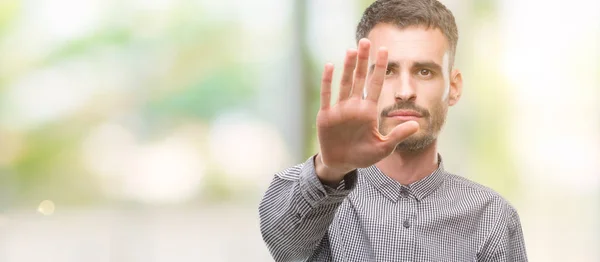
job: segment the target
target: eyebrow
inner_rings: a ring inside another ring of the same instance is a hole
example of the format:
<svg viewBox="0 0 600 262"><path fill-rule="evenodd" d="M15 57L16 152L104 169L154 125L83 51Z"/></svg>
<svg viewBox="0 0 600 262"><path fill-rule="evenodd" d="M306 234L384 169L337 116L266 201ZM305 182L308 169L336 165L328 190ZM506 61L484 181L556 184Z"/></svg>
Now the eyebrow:
<svg viewBox="0 0 600 262"><path fill-rule="evenodd" d="M442 70L442 66L435 62L431 60L425 60L423 61L418 61L411 63L411 67L423 68L427 68L432 70L435 71L441 72ZM400 63L396 61L389 61L386 68L390 69L397 68L395 69L400 68ZM373 72L375 68L375 63L369 66L369 73Z"/></svg>
<svg viewBox="0 0 600 262"><path fill-rule="evenodd" d="M388 61L387 68L388 69L395 68L399 68L400 66L401 65L397 62L395 61ZM374 70L376 65L374 62L369 68L369 73L373 73Z"/></svg>
<svg viewBox="0 0 600 262"><path fill-rule="evenodd" d="M442 70L442 66L437 63L433 61L418 61L413 64L413 67L422 68L428 68L433 70L434 71L441 72Z"/></svg>

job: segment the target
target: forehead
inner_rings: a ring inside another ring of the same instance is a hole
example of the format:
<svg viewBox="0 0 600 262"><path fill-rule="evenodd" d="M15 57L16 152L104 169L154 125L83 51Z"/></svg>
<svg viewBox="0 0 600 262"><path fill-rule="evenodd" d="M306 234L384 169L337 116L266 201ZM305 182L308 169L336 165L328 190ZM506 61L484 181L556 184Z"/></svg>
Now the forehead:
<svg viewBox="0 0 600 262"><path fill-rule="evenodd" d="M404 28L400 28L394 25L382 23L375 26L370 32L368 37L371 42L370 59L374 62L377 50L384 45L389 51L389 60L394 61L405 62L425 60L431 60L443 66L444 57L449 51L449 45L447 39L439 29L427 28L423 26L412 26Z"/></svg>

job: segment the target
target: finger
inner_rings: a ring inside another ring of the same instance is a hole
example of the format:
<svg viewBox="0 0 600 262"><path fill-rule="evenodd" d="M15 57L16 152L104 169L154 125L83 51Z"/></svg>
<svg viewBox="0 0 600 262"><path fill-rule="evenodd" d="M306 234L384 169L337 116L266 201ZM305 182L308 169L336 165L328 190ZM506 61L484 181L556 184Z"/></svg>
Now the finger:
<svg viewBox="0 0 600 262"><path fill-rule="evenodd" d="M338 100L339 101L349 98L350 93L352 88L353 79L353 73L356 66L357 50L353 49L349 49L346 54L342 76L340 86L340 91L339 95Z"/></svg>
<svg viewBox="0 0 600 262"><path fill-rule="evenodd" d="M367 89L367 99L377 102L379 98L384 81L387 69L388 59L388 51L386 47L381 47L377 54L377 59L375 64L375 68L371 76Z"/></svg>
<svg viewBox="0 0 600 262"><path fill-rule="evenodd" d="M327 109L330 107L331 93L331 89L333 74L334 67L332 63L327 63L325 66L322 77L321 90L321 109Z"/></svg>
<svg viewBox="0 0 600 262"><path fill-rule="evenodd" d="M419 124L415 121L407 121L393 128L391 132L386 136L384 138L384 142L388 148L395 148L397 144L398 144L407 138L411 135L417 132L419 128Z"/></svg>
<svg viewBox="0 0 600 262"><path fill-rule="evenodd" d="M354 80L352 94L354 96L362 97L364 89L365 81L367 75L368 59L369 59L370 41L367 39L361 39L359 42L357 65L354 74Z"/></svg>

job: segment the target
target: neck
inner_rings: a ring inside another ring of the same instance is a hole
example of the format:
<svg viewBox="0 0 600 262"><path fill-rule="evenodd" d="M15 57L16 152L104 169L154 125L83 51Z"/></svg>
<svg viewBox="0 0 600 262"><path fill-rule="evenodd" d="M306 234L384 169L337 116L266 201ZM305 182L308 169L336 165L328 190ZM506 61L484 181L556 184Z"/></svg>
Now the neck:
<svg viewBox="0 0 600 262"><path fill-rule="evenodd" d="M408 152L397 150L389 156L376 163L376 167L380 169L384 174L404 185L409 185L424 178L434 172L438 167L437 141L435 141L419 152Z"/></svg>

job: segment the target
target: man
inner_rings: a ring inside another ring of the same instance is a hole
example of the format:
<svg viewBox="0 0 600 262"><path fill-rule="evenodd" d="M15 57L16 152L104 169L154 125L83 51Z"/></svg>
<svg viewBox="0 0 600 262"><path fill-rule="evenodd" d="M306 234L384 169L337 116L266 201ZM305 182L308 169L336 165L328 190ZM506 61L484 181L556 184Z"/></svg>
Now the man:
<svg viewBox="0 0 600 262"><path fill-rule="evenodd" d="M446 171L437 150L437 138L444 122L448 108L459 101L462 90L462 75L453 65L458 36L453 14L436 0L378 0L366 9L357 29L358 50L347 50L340 86L339 98L334 105L330 104L333 66L327 63L322 77L321 106L317 116L317 128L320 152L303 163L276 174L259 207L260 225L263 237L275 261L527 261L518 213L508 202L492 190Z"/></svg>

